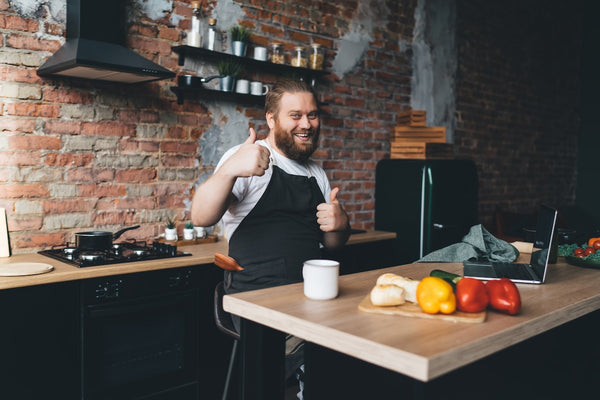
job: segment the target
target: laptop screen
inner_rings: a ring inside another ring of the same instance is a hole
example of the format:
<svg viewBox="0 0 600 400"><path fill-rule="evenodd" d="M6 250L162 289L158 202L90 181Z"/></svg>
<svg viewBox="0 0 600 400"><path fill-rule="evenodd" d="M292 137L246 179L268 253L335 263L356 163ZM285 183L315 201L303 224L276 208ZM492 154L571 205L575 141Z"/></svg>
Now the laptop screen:
<svg viewBox="0 0 600 400"><path fill-rule="evenodd" d="M557 214L556 210L545 205L541 205L536 226L536 231L530 263L533 267L537 275L544 281L545 279L546 268L551 249L555 227Z"/></svg>

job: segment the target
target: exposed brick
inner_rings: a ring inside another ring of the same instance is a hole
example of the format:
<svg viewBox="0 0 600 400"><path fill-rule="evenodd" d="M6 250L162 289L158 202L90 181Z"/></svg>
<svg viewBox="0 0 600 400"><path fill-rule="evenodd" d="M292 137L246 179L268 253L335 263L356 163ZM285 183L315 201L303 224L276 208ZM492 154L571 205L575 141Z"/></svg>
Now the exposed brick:
<svg viewBox="0 0 600 400"><path fill-rule="evenodd" d="M6 105L7 114L12 115L25 116L36 117L57 118L59 111L59 107L55 105L51 105L32 103L10 103Z"/></svg>
<svg viewBox="0 0 600 400"><path fill-rule="evenodd" d="M148 182L152 181L156 179L156 169L131 169L129 170L122 170L116 171L115 177L115 181L120 182Z"/></svg>
<svg viewBox="0 0 600 400"><path fill-rule="evenodd" d="M8 138L9 148L15 150L34 150L45 149L56 150L61 148L61 139L57 137L49 136L27 135L13 135Z"/></svg>
<svg viewBox="0 0 600 400"><path fill-rule="evenodd" d="M43 94L44 100L48 102L59 103L86 104L92 104L93 98L91 94L87 92L80 90L76 90L62 89L51 87L45 87L43 90Z"/></svg>
<svg viewBox="0 0 600 400"><path fill-rule="evenodd" d="M15 15L0 15L0 29L4 29L21 31L30 32L37 32L39 28L39 23L36 21L28 19Z"/></svg>
<svg viewBox="0 0 600 400"><path fill-rule="evenodd" d="M36 184L31 184L26 183L22 184L8 184L2 186L2 198L26 198L47 197L49 193L46 185Z"/></svg>
<svg viewBox="0 0 600 400"><path fill-rule="evenodd" d="M82 122L71 121L55 120L50 119L45 121L45 132L48 134L61 134L76 135L81 133L82 129Z"/></svg>
<svg viewBox="0 0 600 400"><path fill-rule="evenodd" d="M38 230L42 227L43 221L42 216L31 216L29 217L23 216L16 217L10 218L8 222L10 232L12 232Z"/></svg>
<svg viewBox="0 0 600 400"><path fill-rule="evenodd" d="M43 209L45 213L50 214L77 213L75 212L89 212L93 211L94 207L94 202L89 200L73 199L65 199L57 200L49 199L43 201Z"/></svg>
<svg viewBox="0 0 600 400"><path fill-rule="evenodd" d="M28 151L26 152L0 152L0 166L24 166L39 165L41 161L41 157L38 151Z"/></svg>
<svg viewBox="0 0 600 400"><path fill-rule="evenodd" d="M31 119L15 119L3 117L0 122L0 131L7 132L14 132L31 133L35 128L35 120Z"/></svg>
<svg viewBox="0 0 600 400"><path fill-rule="evenodd" d="M100 122L85 122L81 124L81 134L87 135L110 136L134 136L136 127L132 124L128 124L120 122L114 121L104 121Z"/></svg>

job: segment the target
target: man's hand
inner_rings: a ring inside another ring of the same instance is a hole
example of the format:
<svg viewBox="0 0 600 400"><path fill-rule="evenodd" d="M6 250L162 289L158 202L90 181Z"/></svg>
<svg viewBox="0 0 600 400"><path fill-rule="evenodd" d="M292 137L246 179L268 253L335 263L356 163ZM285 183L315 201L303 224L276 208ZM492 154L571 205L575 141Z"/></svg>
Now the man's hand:
<svg viewBox="0 0 600 400"><path fill-rule="evenodd" d="M269 167L270 152L266 147L256 144L256 131L250 127L250 133L247 139L233 155L209 178L197 188L193 199L191 211L192 222L200 226L210 226L216 224L224 214L234 198L232 191L234 185L238 177L262 176Z"/></svg>
<svg viewBox="0 0 600 400"><path fill-rule="evenodd" d="M264 146L255 144L257 134L253 128L250 128L248 138L232 156L223 164L218 172L233 177L241 177L260 176L264 175L269 166L269 161L270 153L269 149Z"/></svg>
<svg viewBox="0 0 600 400"><path fill-rule="evenodd" d="M320 229L325 232L340 231L344 231L348 229L348 217L337 199L337 195L340 189L336 187L331 190L330 197L330 203L322 203L317 206L317 221L320 226Z"/></svg>

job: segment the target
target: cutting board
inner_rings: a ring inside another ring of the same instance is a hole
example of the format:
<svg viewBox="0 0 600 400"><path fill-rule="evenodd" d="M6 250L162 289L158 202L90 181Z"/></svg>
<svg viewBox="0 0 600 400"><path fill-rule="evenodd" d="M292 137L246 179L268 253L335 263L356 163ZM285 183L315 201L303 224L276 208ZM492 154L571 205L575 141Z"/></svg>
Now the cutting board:
<svg viewBox="0 0 600 400"><path fill-rule="evenodd" d="M418 304L408 302L404 304L396 306L374 306L371 302L369 293L361 302L358 307L361 311L378 314L395 315L420 318L439 320L454 322L481 323L485 321L486 315L486 310L478 313L469 313L457 311L451 314L430 314L423 312Z"/></svg>
<svg viewBox="0 0 600 400"><path fill-rule="evenodd" d="M41 274L49 272L53 270L53 266L49 264L41 263L11 263L7 264L0 264L0 276L23 276Z"/></svg>

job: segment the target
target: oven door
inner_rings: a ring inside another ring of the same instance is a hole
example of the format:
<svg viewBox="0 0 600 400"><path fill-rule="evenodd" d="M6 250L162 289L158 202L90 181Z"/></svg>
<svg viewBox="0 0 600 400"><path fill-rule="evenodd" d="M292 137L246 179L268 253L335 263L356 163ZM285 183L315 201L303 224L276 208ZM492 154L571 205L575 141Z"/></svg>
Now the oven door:
<svg viewBox="0 0 600 400"><path fill-rule="evenodd" d="M109 304L90 305L82 307L82 400L106 399L198 399L197 373L198 369L198 339L199 329L198 314L199 294L196 289L157 296L151 296L114 302Z"/></svg>

